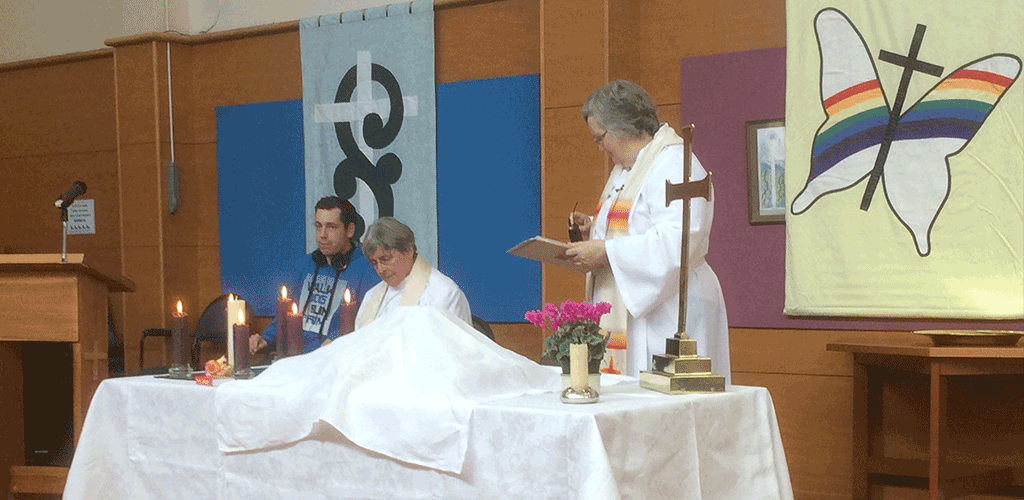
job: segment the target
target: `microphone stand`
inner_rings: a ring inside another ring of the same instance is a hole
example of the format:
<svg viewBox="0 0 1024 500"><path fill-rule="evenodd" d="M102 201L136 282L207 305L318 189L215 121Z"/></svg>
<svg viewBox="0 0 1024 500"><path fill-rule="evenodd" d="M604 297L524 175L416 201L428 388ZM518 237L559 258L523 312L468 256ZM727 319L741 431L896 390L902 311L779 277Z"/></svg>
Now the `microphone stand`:
<svg viewBox="0 0 1024 500"><path fill-rule="evenodd" d="M61 264L67 264L67 243L68 221L68 207L63 204L60 208L61 212L62 232L62 243Z"/></svg>

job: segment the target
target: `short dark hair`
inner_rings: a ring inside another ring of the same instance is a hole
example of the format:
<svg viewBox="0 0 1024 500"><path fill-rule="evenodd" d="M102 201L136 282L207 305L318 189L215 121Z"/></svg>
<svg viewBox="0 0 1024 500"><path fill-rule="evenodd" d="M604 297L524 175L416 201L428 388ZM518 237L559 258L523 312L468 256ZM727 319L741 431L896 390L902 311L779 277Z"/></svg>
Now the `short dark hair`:
<svg viewBox="0 0 1024 500"><path fill-rule="evenodd" d="M357 223L358 216L354 206L347 200L343 200L336 196L327 196L319 200L315 206L315 210L325 210L340 209L340 216L341 222L345 225Z"/></svg>

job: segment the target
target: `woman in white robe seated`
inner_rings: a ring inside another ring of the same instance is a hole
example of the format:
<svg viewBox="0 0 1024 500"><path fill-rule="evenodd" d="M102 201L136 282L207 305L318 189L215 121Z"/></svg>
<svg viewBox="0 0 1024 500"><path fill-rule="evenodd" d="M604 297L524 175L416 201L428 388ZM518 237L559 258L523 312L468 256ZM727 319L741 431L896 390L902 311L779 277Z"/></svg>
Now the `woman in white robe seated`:
<svg viewBox="0 0 1024 500"><path fill-rule="evenodd" d="M472 324L470 308L466 297L456 283L433 267L417 253L414 234L408 226L391 217L381 217L367 228L362 240L362 250L382 281L368 291L357 313L356 326L361 327L403 305L415 305L434 306L449 310L468 324Z"/></svg>
<svg viewBox="0 0 1024 500"><path fill-rule="evenodd" d="M649 94L637 84L620 80L605 85L592 93L582 107L582 116L599 148L610 156L615 166L603 190L595 216L574 212L571 219L580 227L586 241L575 243L566 253L582 271L588 271L587 298L595 302L604 301L612 304L612 310L602 318L601 326L607 331L627 333L627 374L637 376L639 371L650 369L652 354L665 354L665 338L673 336L677 331L682 217L682 200L676 200L666 207L666 181L677 184L683 181L683 141L669 125L659 122L656 106ZM711 357L713 373L730 378L728 326L723 295L716 275L704 259L708 251L714 204L713 188L708 199L692 198L690 205L686 333L697 341L698 355ZM690 181L698 181L709 175L692 154Z"/></svg>

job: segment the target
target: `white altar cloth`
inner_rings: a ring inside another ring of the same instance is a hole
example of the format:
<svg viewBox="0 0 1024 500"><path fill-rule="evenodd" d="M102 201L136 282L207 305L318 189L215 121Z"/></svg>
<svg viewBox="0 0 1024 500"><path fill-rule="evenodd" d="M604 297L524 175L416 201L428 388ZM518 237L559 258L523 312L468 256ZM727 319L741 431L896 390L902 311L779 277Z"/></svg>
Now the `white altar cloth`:
<svg viewBox="0 0 1024 500"><path fill-rule="evenodd" d="M791 485L770 394L765 388L733 386L723 394L668 396L627 384L604 388L599 404L564 405L553 392L482 403L472 411L468 454L460 475L403 463L356 446L329 425L318 425L310 438L269 450L228 454L219 453L213 413L215 388L154 377L107 379L96 390L69 472L63 499L390 499L527 499L792 499Z"/></svg>
<svg viewBox="0 0 1024 500"><path fill-rule="evenodd" d="M430 306L403 306L313 352L278 360L256 378L226 383L215 392L215 414L220 452L250 452L284 445L304 439L321 423L329 424L351 441L368 450L406 462L458 474L462 468L468 448L469 426L472 410L482 402L559 390L560 373L498 345L448 310Z"/></svg>

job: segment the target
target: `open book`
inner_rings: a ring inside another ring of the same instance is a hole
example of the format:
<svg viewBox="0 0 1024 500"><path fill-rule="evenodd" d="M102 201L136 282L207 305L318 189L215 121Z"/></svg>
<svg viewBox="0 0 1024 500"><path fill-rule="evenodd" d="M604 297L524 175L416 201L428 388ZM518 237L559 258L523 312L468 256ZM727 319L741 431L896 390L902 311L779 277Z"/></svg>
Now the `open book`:
<svg viewBox="0 0 1024 500"><path fill-rule="evenodd" d="M523 241L508 250L510 254L534 260L559 266L571 270L580 271L564 254L565 250L569 248L569 244L540 236L536 236Z"/></svg>

